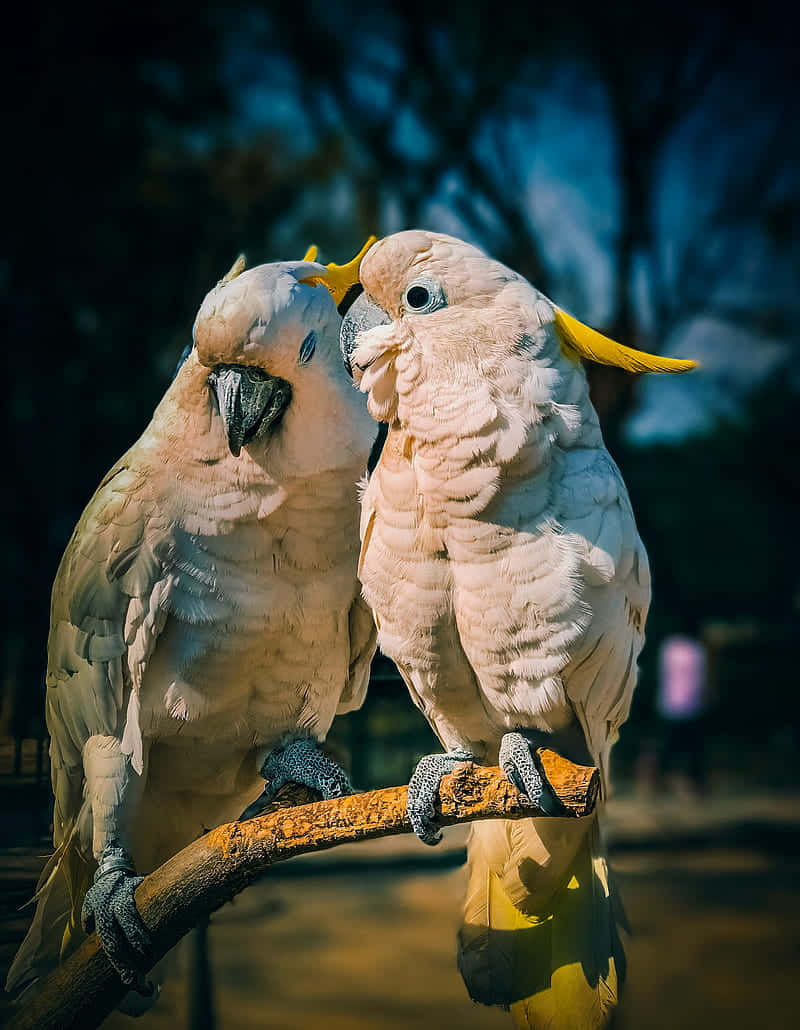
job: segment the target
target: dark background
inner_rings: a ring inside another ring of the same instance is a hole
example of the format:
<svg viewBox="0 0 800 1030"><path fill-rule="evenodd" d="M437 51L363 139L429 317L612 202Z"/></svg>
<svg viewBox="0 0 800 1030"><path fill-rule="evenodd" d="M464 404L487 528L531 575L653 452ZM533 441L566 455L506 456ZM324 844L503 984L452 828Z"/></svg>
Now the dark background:
<svg viewBox="0 0 800 1030"><path fill-rule="evenodd" d="M251 263L299 257L315 241L325 260L348 260L367 236L419 225L467 237L520 271L562 306L621 341L655 352L698 358L704 368L688 377L642 379L597 366L588 369L606 438L626 478L653 567L654 601L636 703L616 755L622 794L664 734L653 709L657 645L667 632L701 626L710 650L714 698L706 735L714 790L784 792L797 784L798 700L795 653L800 599L798 481L800 138L798 131L796 18L771 0L744 11L683 3L461 4L446 10L423 3L171 3L134 5L28 3L17 10L4 44L4 245L0 267L6 348L2 416L7 447L0 505L4 545L0 657L0 730L20 773L25 740L43 739L42 698L50 585L67 537L105 470L138 437L167 384L202 297L243 249ZM334 731L364 785L404 781L414 757L432 745L425 727L384 665L365 710ZM19 839L36 832L13 821Z"/></svg>

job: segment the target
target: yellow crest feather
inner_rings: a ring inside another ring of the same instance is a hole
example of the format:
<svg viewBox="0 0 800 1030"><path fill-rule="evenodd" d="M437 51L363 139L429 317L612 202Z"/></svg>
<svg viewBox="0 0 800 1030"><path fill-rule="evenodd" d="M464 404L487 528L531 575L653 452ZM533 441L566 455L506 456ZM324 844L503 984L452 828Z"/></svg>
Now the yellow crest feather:
<svg viewBox="0 0 800 1030"><path fill-rule="evenodd" d="M682 373L698 367L696 361L685 359L677 359L653 355L625 346L614 341L582 323L562 310L555 308L555 324L562 342L563 349L569 356L588 359L597 363L614 366L633 373L655 372L674 373Z"/></svg>
<svg viewBox="0 0 800 1030"><path fill-rule="evenodd" d="M243 272L246 267L246 261L244 253L240 253L229 270L219 283L227 283L231 281Z"/></svg>
<svg viewBox="0 0 800 1030"><path fill-rule="evenodd" d="M323 276L312 276L301 281L316 285L321 284L327 287L338 306L344 299L351 287L358 283L360 264L369 248L376 242L376 237L371 235L356 256L349 262L344 265L332 263L327 264L327 274ZM304 259L310 261L316 259L317 248L313 245L308 251Z"/></svg>

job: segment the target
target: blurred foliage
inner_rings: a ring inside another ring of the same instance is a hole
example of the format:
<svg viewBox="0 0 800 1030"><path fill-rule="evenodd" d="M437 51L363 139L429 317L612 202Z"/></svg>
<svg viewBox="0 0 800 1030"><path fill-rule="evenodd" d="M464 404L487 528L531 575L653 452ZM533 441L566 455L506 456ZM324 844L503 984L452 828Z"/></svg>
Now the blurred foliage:
<svg viewBox="0 0 800 1030"><path fill-rule="evenodd" d="M658 641L669 633L701 630L712 649L712 700L715 734L727 738L730 753L725 764L741 770L751 766L754 753L800 747L800 699L796 690L796 642L800 626L800 574L791 542L800 518L800 467L793 456L800 452L800 426L796 417L798 398L789 369L783 367L752 392L739 419L721 420L711 433L679 442L625 450L623 463L639 525L653 563L654 599L648 622L648 639ZM629 729L624 730L617 760L625 764L636 754L640 732L657 732L652 708L656 687L657 648L646 647ZM775 783L797 781L796 773L781 754L780 769L768 771Z"/></svg>
<svg viewBox="0 0 800 1030"><path fill-rule="evenodd" d="M796 416L798 397L785 370L781 370L752 392L740 417L721 420L711 433L674 444L653 445L626 451L624 462L641 530L652 553L669 557L658 570L657 595L660 608L693 616L698 623L704 618L738 619L744 615L774 624L789 617L800 598L797 560L786 560L794 529L800 522L800 465L788 456L800 453L800 426Z"/></svg>
<svg viewBox="0 0 800 1030"><path fill-rule="evenodd" d="M243 249L252 262L300 255L310 241L320 243L328 259L343 260L370 234L422 223L467 235L585 317L594 304L607 328L627 341L660 350L692 319L704 314L796 344L796 290L765 297L764 281L780 282L796 253L798 134L784 130L794 108L784 24L770 2L749 13L688 4L549 5L469 3L438 8L412 0L365 6L352 2L190 4L182 0L117 9L93 1L67 7L36 2L19 9L16 37L6 45L6 246L0 270L10 378L2 416L12 444L0 499L4 533L3 652L4 712L16 732L34 731L40 716L49 587L70 531L104 471L139 435L168 380L202 297ZM798 563L786 544L796 520L793 405L789 375L765 385L744 410L701 440L634 448L625 446L620 429L635 400L636 379L595 367L589 374L609 443L623 467L655 569L656 597L650 633L657 639L686 604L702 615L755 618L775 626L793 618ZM558 174L559 218L546 217L537 169L588 112L604 126L573 146L571 171ZM674 179L675 152L706 189L704 204L662 199ZM538 121L556 93L564 121L543 140ZM611 200L597 186L601 137L607 140ZM586 223L572 250L565 259L562 236L580 213ZM584 254L590 250L606 270L599 281ZM579 196L584 182L597 191L589 204ZM652 679L646 661L643 705Z"/></svg>

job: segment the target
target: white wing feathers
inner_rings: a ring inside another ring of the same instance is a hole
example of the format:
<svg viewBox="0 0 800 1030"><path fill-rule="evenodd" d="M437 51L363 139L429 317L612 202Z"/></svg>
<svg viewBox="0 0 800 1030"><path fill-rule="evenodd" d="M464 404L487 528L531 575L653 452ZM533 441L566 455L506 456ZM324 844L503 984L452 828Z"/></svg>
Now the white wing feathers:
<svg viewBox="0 0 800 1030"><path fill-rule="evenodd" d="M349 611L350 657L348 681L341 695L337 709L337 715L360 709L366 695L368 685L371 662L377 646L377 631L372 613L363 598L358 593Z"/></svg>
<svg viewBox="0 0 800 1030"><path fill-rule="evenodd" d="M53 589L47 677L49 707L58 711L50 721L54 743L54 786L58 797L59 766L80 772L82 746L94 734L122 736L124 748L137 772L142 771L142 744L138 718L138 694L147 664L166 619L172 575L165 569L172 549L170 527L144 492L145 476L123 461L106 477L81 518L64 555Z"/></svg>
<svg viewBox="0 0 800 1030"><path fill-rule="evenodd" d="M604 449L568 451L559 491L559 516L564 531L581 558L581 578L585 585L583 600L593 612L584 637L561 676L582 726L592 755L599 764L606 786L608 781L608 755L627 716L636 682L636 661L643 643L643 629L650 597L650 577L646 554L639 538L627 492L616 464ZM603 589L613 584L616 589Z"/></svg>

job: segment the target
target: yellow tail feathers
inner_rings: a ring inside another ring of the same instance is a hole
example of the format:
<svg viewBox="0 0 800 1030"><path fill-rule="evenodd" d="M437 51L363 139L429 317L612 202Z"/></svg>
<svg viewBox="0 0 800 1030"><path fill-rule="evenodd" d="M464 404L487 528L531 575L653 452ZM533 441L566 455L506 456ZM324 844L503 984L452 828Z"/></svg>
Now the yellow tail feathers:
<svg viewBox="0 0 800 1030"><path fill-rule="evenodd" d="M602 1030L610 1020L624 975L624 953L617 929L613 897L595 820L531 820L516 824L488 823L474 824L469 846L470 878L464 924L460 936L459 966L471 996L478 1002L509 1007L516 1027L532 1030ZM556 824L569 824L559 839ZM507 862L499 861L504 849Z"/></svg>
<svg viewBox="0 0 800 1030"><path fill-rule="evenodd" d="M35 896L36 908L30 928L14 959L7 977L6 990L9 994L17 994L34 980L48 973L64 959L85 938L80 922L81 908L86 891L91 883L96 864L93 860L84 858L78 848L74 827L86 810L85 801L76 819L63 827L63 839L46 864L39 881Z"/></svg>
<svg viewBox="0 0 800 1030"><path fill-rule="evenodd" d="M682 373L697 367L697 362L686 359L677 359L652 355L620 344L592 329L556 307L555 312L555 322L565 352L575 358L585 358L598 363L617 367L633 373L657 372L674 373Z"/></svg>
<svg viewBox="0 0 800 1030"><path fill-rule="evenodd" d="M83 939L85 935L81 925L81 912L85 895L91 885L96 863L87 861L79 851L73 839L69 839L62 861L62 869L67 885L70 902L70 911L61 941L60 952L61 961L67 957Z"/></svg>

